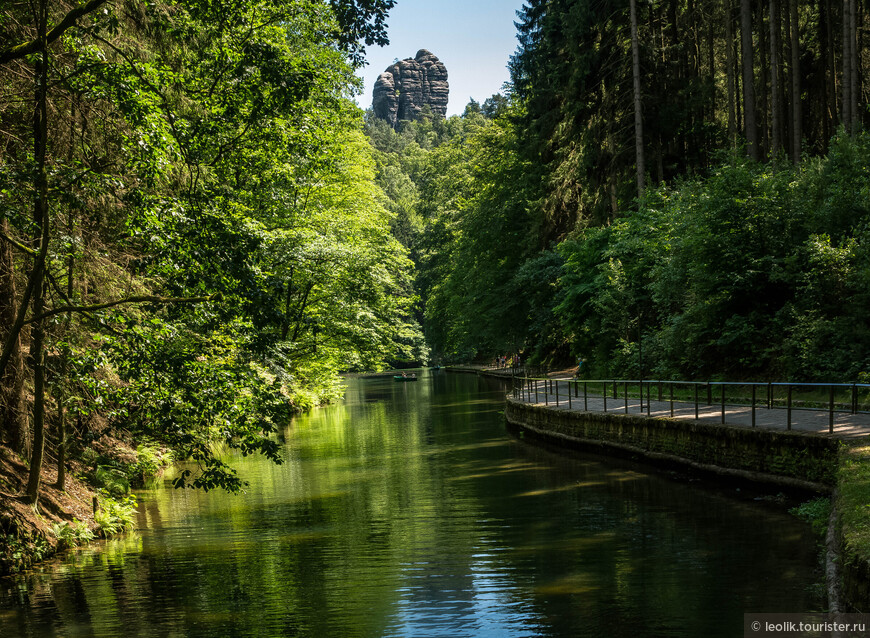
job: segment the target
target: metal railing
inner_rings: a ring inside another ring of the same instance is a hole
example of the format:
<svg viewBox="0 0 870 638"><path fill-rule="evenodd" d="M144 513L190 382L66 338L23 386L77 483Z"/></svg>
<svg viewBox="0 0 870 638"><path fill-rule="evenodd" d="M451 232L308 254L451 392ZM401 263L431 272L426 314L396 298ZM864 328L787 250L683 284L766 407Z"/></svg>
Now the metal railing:
<svg viewBox="0 0 870 638"><path fill-rule="evenodd" d="M756 413L759 408L770 410L781 409L785 411L785 424L787 429L792 430L794 410L828 411L828 433L834 433L835 414L870 414L870 384L852 383L733 382L711 381L700 382L655 380L601 380L555 379L526 376L514 376L511 393L515 398L529 402L551 404L589 411L589 399L603 399L603 411L608 413L608 398L623 400L622 410L627 414L632 406L651 416L653 400L669 404L669 416L674 418L674 404L694 405L694 417L698 421L701 406L719 406L723 425L726 418L726 406L737 406L751 409L751 427L756 427Z"/></svg>

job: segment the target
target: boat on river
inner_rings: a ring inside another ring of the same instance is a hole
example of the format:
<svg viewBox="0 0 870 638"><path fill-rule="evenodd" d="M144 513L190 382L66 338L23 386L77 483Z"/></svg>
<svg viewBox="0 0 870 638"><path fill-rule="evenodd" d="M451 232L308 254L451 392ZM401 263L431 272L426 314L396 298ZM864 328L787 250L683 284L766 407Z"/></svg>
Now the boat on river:
<svg viewBox="0 0 870 638"><path fill-rule="evenodd" d="M416 381L419 379L415 376L394 375L393 377L395 381L401 382Z"/></svg>

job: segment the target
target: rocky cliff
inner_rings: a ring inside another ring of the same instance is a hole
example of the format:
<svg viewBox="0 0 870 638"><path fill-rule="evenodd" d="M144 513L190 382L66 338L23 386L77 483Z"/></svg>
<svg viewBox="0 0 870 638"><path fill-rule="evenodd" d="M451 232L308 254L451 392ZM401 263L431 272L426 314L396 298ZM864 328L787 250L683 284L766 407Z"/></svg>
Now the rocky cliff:
<svg viewBox="0 0 870 638"><path fill-rule="evenodd" d="M376 116L387 121L394 127L400 120L417 120L424 105L429 105L433 113L445 116L448 100L449 90L446 67L436 56L427 50L421 48L414 57L402 60L390 66L378 77L373 90L373 111Z"/></svg>

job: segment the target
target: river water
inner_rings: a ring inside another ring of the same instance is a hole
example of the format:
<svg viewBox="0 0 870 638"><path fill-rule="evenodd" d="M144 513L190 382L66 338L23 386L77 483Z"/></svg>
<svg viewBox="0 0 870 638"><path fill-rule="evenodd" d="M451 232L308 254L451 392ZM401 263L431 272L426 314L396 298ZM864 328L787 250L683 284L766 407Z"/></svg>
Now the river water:
<svg viewBox="0 0 870 638"><path fill-rule="evenodd" d="M138 530L118 539L74 551L25 576L0 581L0 636L312 637L451 636L691 637L741 635L744 612L809 612L821 608L817 547L807 525L788 514L783 507L736 488L653 471L621 461L555 452L511 436L503 422L503 387L476 376L426 371L416 383L395 383L392 378L350 379L345 402L295 419L282 433L286 462L279 467L255 457L235 459L234 465L251 486L241 495L173 490L167 480L141 493Z"/></svg>

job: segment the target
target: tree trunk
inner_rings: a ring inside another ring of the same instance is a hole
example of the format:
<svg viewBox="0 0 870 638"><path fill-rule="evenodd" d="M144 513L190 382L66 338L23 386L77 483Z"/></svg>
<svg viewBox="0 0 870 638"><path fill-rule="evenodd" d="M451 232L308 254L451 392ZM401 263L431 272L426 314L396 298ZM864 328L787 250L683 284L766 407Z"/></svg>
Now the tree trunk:
<svg viewBox="0 0 870 638"><path fill-rule="evenodd" d="M689 75L686 51L687 47L681 46L681 42L678 18L680 2L676 0L671 0L668 4L668 25L670 29L671 50L677 52L671 54L672 67L674 71L673 80L680 84L684 82ZM683 159L686 155L686 144L687 136L685 130L691 130L691 125L684 127L670 142L669 146L674 149L677 155Z"/></svg>
<svg viewBox="0 0 870 638"><path fill-rule="evenodd" d="M701 74L701 55L700 32L698 24L698 15L697 8L695 4L695 0L688 0L688 7L689 17L692 30L693 51L692 72L692 77L699 77Z"/></svg>
<svg viewBox="0 0 870 638"><path fill-rule="evenodd" d="M708 64L708 79L712 88L710 99L710 122L715 119L717 99L716 90L715 57L715 34L714 29L715 19L714 17L715 5L713 1L709 0L709 14L707 36Z"/></svg>
<svg viewBox="0 0 870 638"><path fill-rule="evenodd" d="M46 164L47 146L47 100L48 54L46 43L47 0L41 0L39 7L39 27L40 53L36 66L36 106L33 119L34 153L37 167L35 181L36 198L34 204L33 218L37 231L37 239L40 249L47 246L49 235ZM37 319L32 325L30 355L34 381L33 418L33 442L26 496L29 503L36 506L38 500L45 439L45 356L44 349L45 319ZM45 294L44 261L34 257L34 288L32 300L32 311L34 318L43 315Z"/></svg>
<svg viewBox="0 0 870 638"><path fill-rule="evenodd" d="M850 45L850 29L851 25L850 14L850 0L843 0L842 21L842 63L843 67L842 78L842 121L847 133L851 132L852 117L851 110L852 103L851 94L851 89L852 85L851 78L852 65L851 60L852 49Z"/></svg>
<svg viewBox="0 0 870 638"><path fill-rule="evenodd" d="M835 126L837 110L836 99L836 70L833 52L833 34L831 20L831 0L819 0L819 38L821 45L821 55L825 70L824 77L824 94L823 98L824 112L822 126L822 132L825 144L832 138Z"/></svg>
<svg viewBox="0 0 870 638"><path fill-rule="evenodd" d="M791 127L793 162L798 165L801 160L801 143L802 139L801 120L800 65L799 30L799 24L797 4L797 0L789 0L791 55L791 115L792 123Z"/></svg>
<svg viewBox="0 0 870 638"><path fill-rule="evenodd" d="M737 120L735 112L737 99L736 94L735 68L734 53L734 38L731 5L731 0L725 0L724 14L725 20L726 62L727 70L726 74L727 80L728 122L728 131L731 142L732 148L736 146L737 125L736 124Z"/></svg>
<svg viewBox="0 0 870 638"><path fill-rule="evenodd" d="M68 372L72 317L72 313L67 311L65 319L65 343L62 347L57 397L58 415L57 477L55 487L60 490L65 490L65 466L67 447L66 411L65 400L67 392L66 383ZM72 302L74 291L75 246L72 240L74 229L73 211L69 211L67 235L70 239L70 246L67 258L67 286L66 295L68 300Z"/></svg>
<svg viewBox="0 0 870 638"><path fill-rule="evenodd" d="M859 75L858 71L859 55L857 45L857 11L856 0L849 0L849 20L850 26L849 30L850 58L850 63L851 67L850 74L851 122L850 129L853 133L857 133L860 118L859 105L859 96L860 92L859 83Z"/></svg>
<svg viewBox="0 0 870 638"><path fill-rule="evenodd" d="M633 81L636 160L637 181L638 199L642 198L645 187L645 163L643 137L642 108L638 30L636 4L636 0L630 0L631 43L632 47L632 67Z"/></svg>
<svg viewBox="0 0 870 638"><path fill-rule="evenodd" d="M24 362L21 350L20 335L3 335L12 337L9 361L4 371L0 385L0 439L19 455L28 456L30 449L30 440L24 388L25 375ZM0 324L9 331L15 322L17 306L16 301L15 270L14 254L12 246L7 241L0 241ZM0 222L0 230L8 236L10 232L8 220L4 217Z"/></svg>
<svg viewBox="0 0 870 638"><path fill-rule="evenodd" d="M780 70L779 51L780 47L779 34L779 0L769 0L770 40L771 97L771 155L775 158L782 148L782 139L780 79Z"/></svg>
<svg viewBox="0 0 870 638"><path fill-rule="evenodd" d="M743 98L744 112L744 126L747 143L747 155L754 160L759 160L759 152L756 119L756 109L754 85L754 57L752 37L752 17L750 0L741 0L741 31L742 53Z"/></svg>
<svg viewBox="0 0 870 638"><path fill-rule="evenodd" d="M761 134L760 145L762 158L766 156L770 149L770 120L768 106L769 101L768 80L769 67L765 62L765 51L768 44L769 30L765 28L765 0L758 0L757 8L758 26L758 42L760 78L759 85L760 90L758 108L761 118L760 128Z"/></svg>

